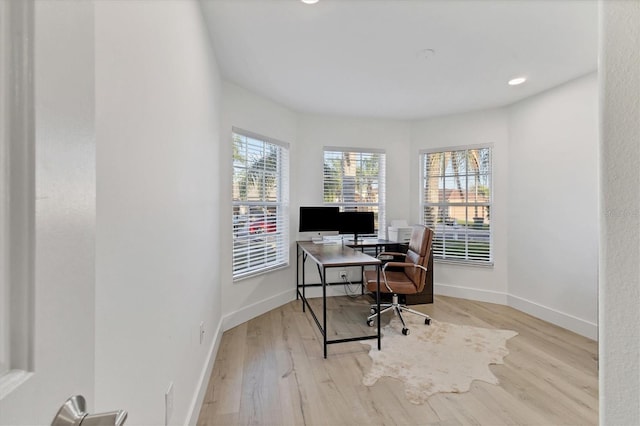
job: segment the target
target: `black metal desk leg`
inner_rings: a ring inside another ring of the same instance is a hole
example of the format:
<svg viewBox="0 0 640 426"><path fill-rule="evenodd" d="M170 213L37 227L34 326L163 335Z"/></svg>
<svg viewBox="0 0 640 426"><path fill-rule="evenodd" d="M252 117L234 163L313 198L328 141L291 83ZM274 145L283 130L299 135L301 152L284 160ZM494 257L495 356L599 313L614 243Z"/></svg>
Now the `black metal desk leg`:
<svg viewBox="0 0 640 426"><path fill-rule="evenodd" d="M377 289L376 296L377 310L378 314L377 317L378 339L378 350L381 350L381 333L380 316L381 318L380 311L380 266L378 265L376 266L377 272Z"/></svg>
<svg viewBox="0 0 640 426"><path fill-rule="evenodd" d="M322 275L323 303L323 330L324 330L323 334L324 356L325 360L327 357L327 320L326 297L326 268L323 267Z"/></svg>
<svg viewBox="0 0 640 426"><path fill-rule="evenodd" d="M299 298L299 285L300 281L299 276L299 266L301 254L300 253L300 249L299 245L296 244L296 300L300 299Z"/></svg>
<svg viewBox="0 0 640 426"><path fill-rule="evenodd" d="M303 312L307 311L306 310L306 295L305 288L306 290L305 272L306 254L304 251L302 254L302 294Z"/></svg>

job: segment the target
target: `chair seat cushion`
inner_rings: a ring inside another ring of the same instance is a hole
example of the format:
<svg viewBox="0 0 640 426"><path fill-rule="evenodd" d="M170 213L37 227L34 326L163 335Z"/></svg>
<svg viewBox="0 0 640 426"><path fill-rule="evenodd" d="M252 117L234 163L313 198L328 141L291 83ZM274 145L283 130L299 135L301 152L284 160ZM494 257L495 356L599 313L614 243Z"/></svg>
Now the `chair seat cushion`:
<svg viewBox="0 0 640 426"><path fill-rule="evenodd" d="M387 271L386 273L388 285L392 288L392 292L389 292L384 283L382 272L380 274L380 292L383 293L410 294L416 294L417 290L414 284L403 271ZM364 271L364 277L367 290L371 292L377 292L377 271Z"/></svg>

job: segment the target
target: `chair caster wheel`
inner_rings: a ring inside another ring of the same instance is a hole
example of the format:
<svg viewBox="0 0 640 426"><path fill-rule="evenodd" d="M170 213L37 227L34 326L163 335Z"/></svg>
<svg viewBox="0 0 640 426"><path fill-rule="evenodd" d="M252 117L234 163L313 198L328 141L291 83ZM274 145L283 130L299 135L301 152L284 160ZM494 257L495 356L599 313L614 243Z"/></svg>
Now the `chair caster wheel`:
<svg viewBox="0 0 640 426"><path fill-rule="evenodd" d="M377 309L375 307L371 307L370 310L370 312L372 315L377 313Z"/></svg>
<svg viewBox="0 0 640 426"><path fill-rule="evenodd" d="M374 325L374 321L373 319L369 319L368 321L367 319L367 324L369 327L373 327Z"/></svg>
<svg viewBox="0 0 640 426"><path fill-rule="evenodd" d="M410 330L407 328L403 328L402 330L402 334L406 336L410 334Z"/></svg>
<svg viewBox="0 0 640 426"><path fill-rule="evenodd" d="M426 317L425 322L426 325L430 325L431 323L431 318L427 318Z"/></svg>

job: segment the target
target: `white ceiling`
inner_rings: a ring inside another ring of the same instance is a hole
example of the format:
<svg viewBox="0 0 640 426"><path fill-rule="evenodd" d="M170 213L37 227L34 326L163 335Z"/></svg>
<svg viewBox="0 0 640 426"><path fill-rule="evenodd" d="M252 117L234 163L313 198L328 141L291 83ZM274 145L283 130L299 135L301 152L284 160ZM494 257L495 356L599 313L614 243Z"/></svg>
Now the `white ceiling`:
<svg viewBox="0 0 640 426"><path fill-rule="evenodd" d="M597 0L320 0L316 5L307 5L298 0L202 0L203 8L212 36L215 53L224 78L296 111L341 115L411 119L507 105L597 69ZM507 85L507 79L521 75L529 77L524 85L512 87Z"/></svg>

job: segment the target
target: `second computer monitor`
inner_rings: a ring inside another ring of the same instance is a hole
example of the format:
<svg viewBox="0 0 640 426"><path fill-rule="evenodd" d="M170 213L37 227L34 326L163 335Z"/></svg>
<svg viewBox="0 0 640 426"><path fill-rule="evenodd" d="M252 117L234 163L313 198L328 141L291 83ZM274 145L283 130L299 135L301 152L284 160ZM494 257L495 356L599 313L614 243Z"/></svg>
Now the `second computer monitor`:
<svg viewBox="0 0 640 426"><path fill-rule="evenodd" d="M342 212L338 214L339 230L339 234L354 234L354 242L357 243L358 235L375 233L374 214L373 212Z"/></svg>

